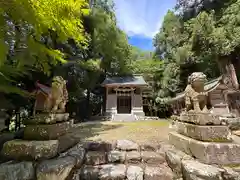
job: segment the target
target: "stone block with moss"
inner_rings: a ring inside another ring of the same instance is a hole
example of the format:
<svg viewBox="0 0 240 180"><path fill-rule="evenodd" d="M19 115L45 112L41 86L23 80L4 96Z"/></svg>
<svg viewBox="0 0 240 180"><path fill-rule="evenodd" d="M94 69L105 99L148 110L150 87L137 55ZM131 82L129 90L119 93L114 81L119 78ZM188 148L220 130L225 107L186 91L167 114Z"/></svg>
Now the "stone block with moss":
<svg viewBox="0 0 240 180"><path fill-rule="evenodd" d="M213 164L226 165L230 164L232 165L236 164L236 165L240 164L240 144L230 143L208 142L204 142L196 140L180 134L176 132L170 132L169 135L169 142L177 148L190 155L198 159L200 162L208 164Z"/></svg>
<svg viewBox="0 0 240 180"><path fill-rule="evenodd" d="M231 133L228 127L226 126L221 126L203 125L205 126L190 124L189 123L177 122L176 120L175 124L175 128L177 132L186 136L193 138L197 140L211 142L232 142Z"/></svg>
<svg viewBox="0 0 240 180"><path fill-rule="evenodd" d="M43 113L39 114L36 114L34 117L24 120L24 124L53 124L59 122L61 122L69 120L69 113Z"/></svg>
<svg viewBox="0 0 240 180"><path fill-rule="evenodd" d="M37 160L48 159L54 157L58 154L58 148L59 144L58 140L40 141L34 141L16 140L5 142L2 149L2 155L11 159L20 160Z"/></svg>
<svg viewBox="0 0 240 180"><path fill-rule="evenodd" d="M72 121L68 121L66 122L58 123L54 124L42 125L44 124L38 125L27 125L24 130L24 139L27 140L52 140L56 139L60 136L64 135L73 125L73 123Z"/></svg>

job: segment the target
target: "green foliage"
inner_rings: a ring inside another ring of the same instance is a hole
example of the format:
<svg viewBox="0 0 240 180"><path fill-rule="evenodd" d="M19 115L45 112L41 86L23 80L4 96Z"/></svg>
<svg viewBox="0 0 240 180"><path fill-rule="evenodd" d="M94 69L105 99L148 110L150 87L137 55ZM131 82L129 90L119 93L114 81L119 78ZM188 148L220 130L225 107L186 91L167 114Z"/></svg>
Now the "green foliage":
<svg viewBox="0 0 240 180"><path fill-rule="evenodd" d="M86 47L88 38L85 34L82 19L82 17L89 13L88 6L85 0L81 0L77 1L73 0L37 0L39 1L31 0L11 0L7 1L0 1L0 70L1 74L0 79L0 91L11 93L20 93L19 88L14 83L10 84L11 80L19 76L19 73L25 72L29 69L37 69L51 75L51 67L55 65L59 62L63 63L66 62L65 55L60 49L50 45L49 41L61 42L65 42L69 39L75 40L79 46L83 48ZM50 37L53 31L56 35L55 39ZM6 69L10 71L3 71Z"/></svg>
<svg viewBox="0 0 240 180"><path fill-rule="evenodd" d="M176 93L183 91L186 85L186 80L189 74L195 71L201 71L208 75L209 79L218 77L220 73L227 73L234 74L234 72L225 72L218 68L229 65L222 61L223 57L237 64L237 60L239 56L238 50L240 46L239 35L240 30L239 26L240 4L240 0L216 1L198 1L192 2L183 0L179 0L177 6L178 13L170 11L166 14L161 28L154 38L155 53L155 57L164 60L163 68L164 67L163 75L159 79L160 84L158 96L158 101L161 101L167 97L171 97L176 95ZM223 69L229 69L224 67Z"/></svg>
<svg viewBox="0 0 240 180"><path fill-rule="evenodd" d="M152 57L152 52L150 51L144 51L134 46L132 46L131 49L131 59L132 61L136 60L140 60L140 59L144 60L145 59L150 59L151 61Z"/></svg>
<svg viewBox="0 0 240 180"><path fill-rule="evenodd" d="M92 15L92 23L94 26L94 30L92 38L93 47L93 51L94 53L97 57L102 59L101 62L101 68L105 70L107 72L113 75L125 74L129 71L126 69L128 62L129 62L131 53L126 34L117 27L116 23L116 19L111 16L101 9L95 9L92 11L94 11Z"/></svg>
<svg viewBox="0 0 240 180"><path fill-rule="evenodd" d="M63 66L57 68L56 72L62 74L68 81L68 86L71 108L80 113L77 115L85 118L89 115L91 111L98 114L95 110L99 110L99 102L101 99L104 92L102 87L100 85L106 76L107 75L123 75L129 73L129 63L131 59L131 48L128 42L127 35L117 27L113 1L107 0L95 0L90 2L91 9L89 15L84 17L83 22L85 31L89 36L88 46L85 49L77 47L74 42L64 44L67 50L70 61Z"/></svg>
<svg viewBox="0 0 240 180"><path fill-rule="evenodd" d="M161 70L163 62L159 60L151 59L141 59L139 60L140 59L133 61L132 62L129 66L130 66L129 70L130 68L134 74L140 74L149 75L153 75L159 71Z"/></svg>

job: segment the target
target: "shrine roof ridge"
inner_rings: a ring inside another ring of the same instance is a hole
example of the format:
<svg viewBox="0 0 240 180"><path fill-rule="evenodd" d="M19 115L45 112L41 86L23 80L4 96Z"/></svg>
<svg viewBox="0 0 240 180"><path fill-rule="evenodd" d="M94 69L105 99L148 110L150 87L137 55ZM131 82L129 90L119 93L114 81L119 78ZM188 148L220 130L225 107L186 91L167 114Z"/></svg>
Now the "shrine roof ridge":
<svg viewBox="0 0 240 180"><path fill-rule="evenodd" d="M101 85L103 86L114 85L131 85L146 86L148 85L144 79L143 76L139 75L133 75L131 76L120 76L106 77L106 78Z"/></svg>

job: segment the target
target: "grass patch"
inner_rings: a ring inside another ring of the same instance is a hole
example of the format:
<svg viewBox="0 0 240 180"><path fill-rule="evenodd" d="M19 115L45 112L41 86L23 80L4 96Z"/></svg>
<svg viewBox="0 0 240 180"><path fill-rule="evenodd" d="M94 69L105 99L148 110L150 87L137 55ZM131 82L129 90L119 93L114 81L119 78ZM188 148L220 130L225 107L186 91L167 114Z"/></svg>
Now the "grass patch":
<svg viewBox="0 0 240 180"><path fill-rule="evenodd" d="M146 126L152 126L156 127L154 126L160 127L167 126L169 125L169 121L165 120L154 120L152 121L142 121L126 122L104 122L103 125L104 123L109 124L117 124L125 126L133 127Z"/></svg>

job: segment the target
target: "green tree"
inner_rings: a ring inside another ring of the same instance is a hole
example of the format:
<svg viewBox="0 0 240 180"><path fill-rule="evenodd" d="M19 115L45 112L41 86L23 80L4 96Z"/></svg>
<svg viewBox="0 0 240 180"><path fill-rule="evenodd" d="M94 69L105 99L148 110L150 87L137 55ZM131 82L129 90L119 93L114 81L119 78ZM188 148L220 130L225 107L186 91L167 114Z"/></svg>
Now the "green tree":
<svg viewBox="0 0 240 180"><path fill-rule="evenodd" d="M85 108L84 113L84 117L88 118L91 113L91 106L94 106L95 96L101 97L104 93L103 88L99 87L101 83L107 75L122 75L128 73L128 63L130 60L131 50L127 40L126 34L117 27L114 9L114 4L112 1L104 0L97 0L89 2L91 7L89 15L83 17L83 23L85 31L89 36L88 45L86 49L79 49L74 42L68 43L68 55L70 62L61 67L56 71L63 73L69 81L70 101L77 106L81 101Z"/></svg>
<svg viewBox="0 0 240 180"><path fill-rule="evenodd" d="M16 92L20 93L18 87L16 87L16 83L11 81L16 77L20 76L30 69L35 69L40 70L46 73L50 73L52 65L56 65L59 62L63 63L66 62L64 53L59 49L50 46L52 39L48 37L53 33L57 36L53 41L62 42L66 42L69 38L74 39L78 46L84 48L87 44L87 37L84 32L84 29L81 17L88 14L88 3L83 0L76 1L72 0L64 1L66 0L41 0L37 1L29 0L10 0L8 1L0 1L0 83L0 91L4 91L6 93Z"/></svg>

